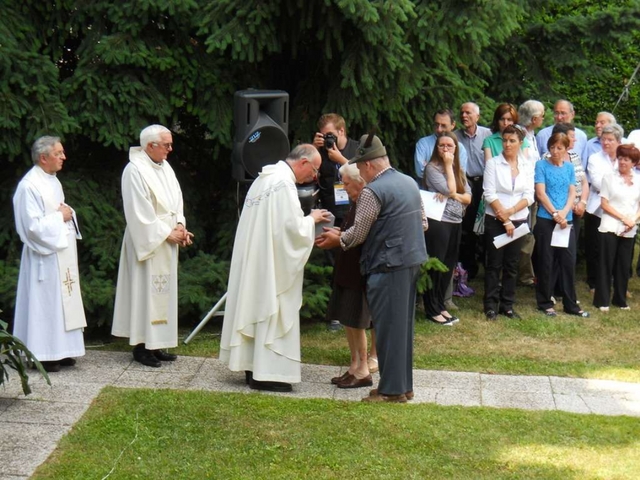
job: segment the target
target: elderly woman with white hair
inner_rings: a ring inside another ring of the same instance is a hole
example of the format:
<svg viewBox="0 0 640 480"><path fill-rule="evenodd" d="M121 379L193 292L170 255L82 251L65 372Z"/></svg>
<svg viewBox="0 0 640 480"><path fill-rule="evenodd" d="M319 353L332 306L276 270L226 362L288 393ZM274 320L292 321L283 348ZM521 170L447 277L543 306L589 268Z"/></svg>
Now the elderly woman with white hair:
<svg viewBox="0 0 640 480"><path fill-rule="evenodd" d="M585 213L585 237L594 241L586 242L585 248L587 271L587 282L591 291L595 292L596 279L599 270L598 265L600 255L599 248L598 233L602 216L601 199L600 191L601 191L603 178L618 169L616 150L621 143L624 132L623 128L617 124L611 124L603 127L600 139L602 151L593 154L588 158L587 172L591 185Z"/></svg>
<svg viewBox="0 0 640 480"><path fill-rule="evenodd" d="M331 382L339 388L355 388L372 386L372 378L368 361L375 368L377 361L375 350L375 337L372 329L372 350L371 359L367 359L367 342L366 329L371 327L371 317L365 295L365 281L360 272L359 262L362 246L348 250L336 249L334 258L333 291L328 305L327 318L339 320L341 324L345 326L347 338L351 354L351 362L347 371L341 376L332 378ZM366 183L360 174L356 164L343 164L339 170L345 189L351 202L351 206L345 217L342 226L342 230L346 230L353 225L355 219L356 203L359 196Z"/></svg>

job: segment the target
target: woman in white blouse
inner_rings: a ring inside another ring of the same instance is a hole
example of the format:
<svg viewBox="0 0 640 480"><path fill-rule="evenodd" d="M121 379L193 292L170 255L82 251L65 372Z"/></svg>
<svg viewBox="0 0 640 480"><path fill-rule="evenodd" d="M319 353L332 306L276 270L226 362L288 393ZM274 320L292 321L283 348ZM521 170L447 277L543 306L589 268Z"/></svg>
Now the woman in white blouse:
<svg viewBox="0 0 640 480"><path fill-rule="evenodd" d="M611 124L603 127L600 139L602 151L592 154L588 160L587 172L590 185L590 191L584 216L585 222L585 239L596 239L596 241L587 241L585 245L585 252L587 272L587 283L593 292L598 271L599 251L598 231L602 214L600 195L602 181L605 175L617 169L616 150L621 143L624 133L623 128L616 124Z"/></svg>
<svg viewBox="0 0 640 480"><path fill-rule="evenodd" d="M609 311L610 299L612 304L628 311L626 296L631 267L633 246L637 228L636 223L640 218L640 176L634 173L634 167L640 160L640 151L632 145L619 145L616 152L617 168L603 177L600 192L602 212L601 222L598 231L600 246L598 268L595 283L594 305L604 312ZM613 298L610 293L613 277Z"/></svg>
<svg viewBox="0 0 640 480"><path fill-rule="evenodd" d="M524 130L516 125L509 125L502 132L503 152L488 160L485 166L483 185L485 205L485 235L486 251L484 309L487 320L496 320L498 312L512 319L521 317L513 310L522 237L498 249L492 243L496 236L504 234L512 238L516 228L527 222L529 207L534 202L534 174L531 164L523 155L519 155L525 136Z"/></svg>

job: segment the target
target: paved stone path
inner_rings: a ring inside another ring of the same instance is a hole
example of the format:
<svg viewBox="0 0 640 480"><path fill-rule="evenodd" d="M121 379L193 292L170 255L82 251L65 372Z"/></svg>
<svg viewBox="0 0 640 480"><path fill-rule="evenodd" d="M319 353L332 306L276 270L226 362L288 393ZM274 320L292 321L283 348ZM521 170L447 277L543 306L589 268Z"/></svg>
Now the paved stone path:
<svg viewBox="0 0 640 480"><path fill-rule="evenodd" d="M90 351L75 366L50 375L52 386L48 386L40 376L35 374L31 376L33 393L28 397L23 396L16 375L12 375L9 383L0 389L0 480L27 479L54 450L62 437L84 413L104 386L217 391L262 394L249 389L244 382L244 374L231 372L216 359L182 356L174 363L164 363L161 369L148 368L132 361L131 353ZM410 403L435 403L441 405L478 406L535 410L558 410L583 414L624 415L640 417L640 384L613 381L577 379L543 376L512 376L457 372L414 370L415 399ZM296 398L321 398L350 401L358 401L368 393L367 389L340 390L328 382L330 378L344 372L341 367L302 364L302 383L294 386L294 392L280 395Z"/></svg>

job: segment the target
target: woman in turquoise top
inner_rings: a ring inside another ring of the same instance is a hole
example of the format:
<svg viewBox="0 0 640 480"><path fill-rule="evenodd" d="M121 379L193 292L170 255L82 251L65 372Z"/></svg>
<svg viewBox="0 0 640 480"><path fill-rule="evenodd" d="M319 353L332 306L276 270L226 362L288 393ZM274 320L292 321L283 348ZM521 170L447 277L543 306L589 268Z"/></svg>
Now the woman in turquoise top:
<svg viewBox="0 0 640 480"><path fill-rule="evenodd" d="M563 295L563 305L565 313L582 317L588 317L589 313L582 311L576 301L575 281L576 239L572 224L575 193L575 170L572 163L564 161L570 141L566 133L555 133L550 136L547 146L550 154L549 158L543 158L536 163L534 180L536 197L539 205L534 233L536 254L536 272L537 276L536 299L538 308L551 318L557 316L551 299L555 269L560 270ZM555 228L569 232L568 246L552 246L552 239Z"/></svg>
<svg viewBox="0 0 640 480"><path fill-rule="evenodd" d="M485 139L482 146L484 154L485 162L501 154L503 150L502 137L502 132L507 126L518 123L518 114L515 107L508 103L502 103L496 108L491 125L491 129L494 133ZM520 149L523 151L529 147L529 142L525 139Z"/></svg>

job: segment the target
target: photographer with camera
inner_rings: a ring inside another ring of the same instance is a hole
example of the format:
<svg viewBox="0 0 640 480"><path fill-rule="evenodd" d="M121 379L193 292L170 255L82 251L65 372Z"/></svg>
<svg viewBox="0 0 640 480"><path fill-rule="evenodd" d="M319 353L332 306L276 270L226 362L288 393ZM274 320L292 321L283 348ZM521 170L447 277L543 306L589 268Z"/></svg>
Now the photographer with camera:
<svg viewBox="0 0 640 480"><path fill-rule="evenodd" d="M358 141L348 138L344 117L334 113L329 113L321 116L317 122L318 132L314 135L313 145L319 150L322 160L318 182L320 191L319 196L323 208L328 210L336 217L335 224L340 226L349 208L349 199L344 187L341 176L338 170L342 165L347 163L349 159L355 156L358 145Z"/></svg>

